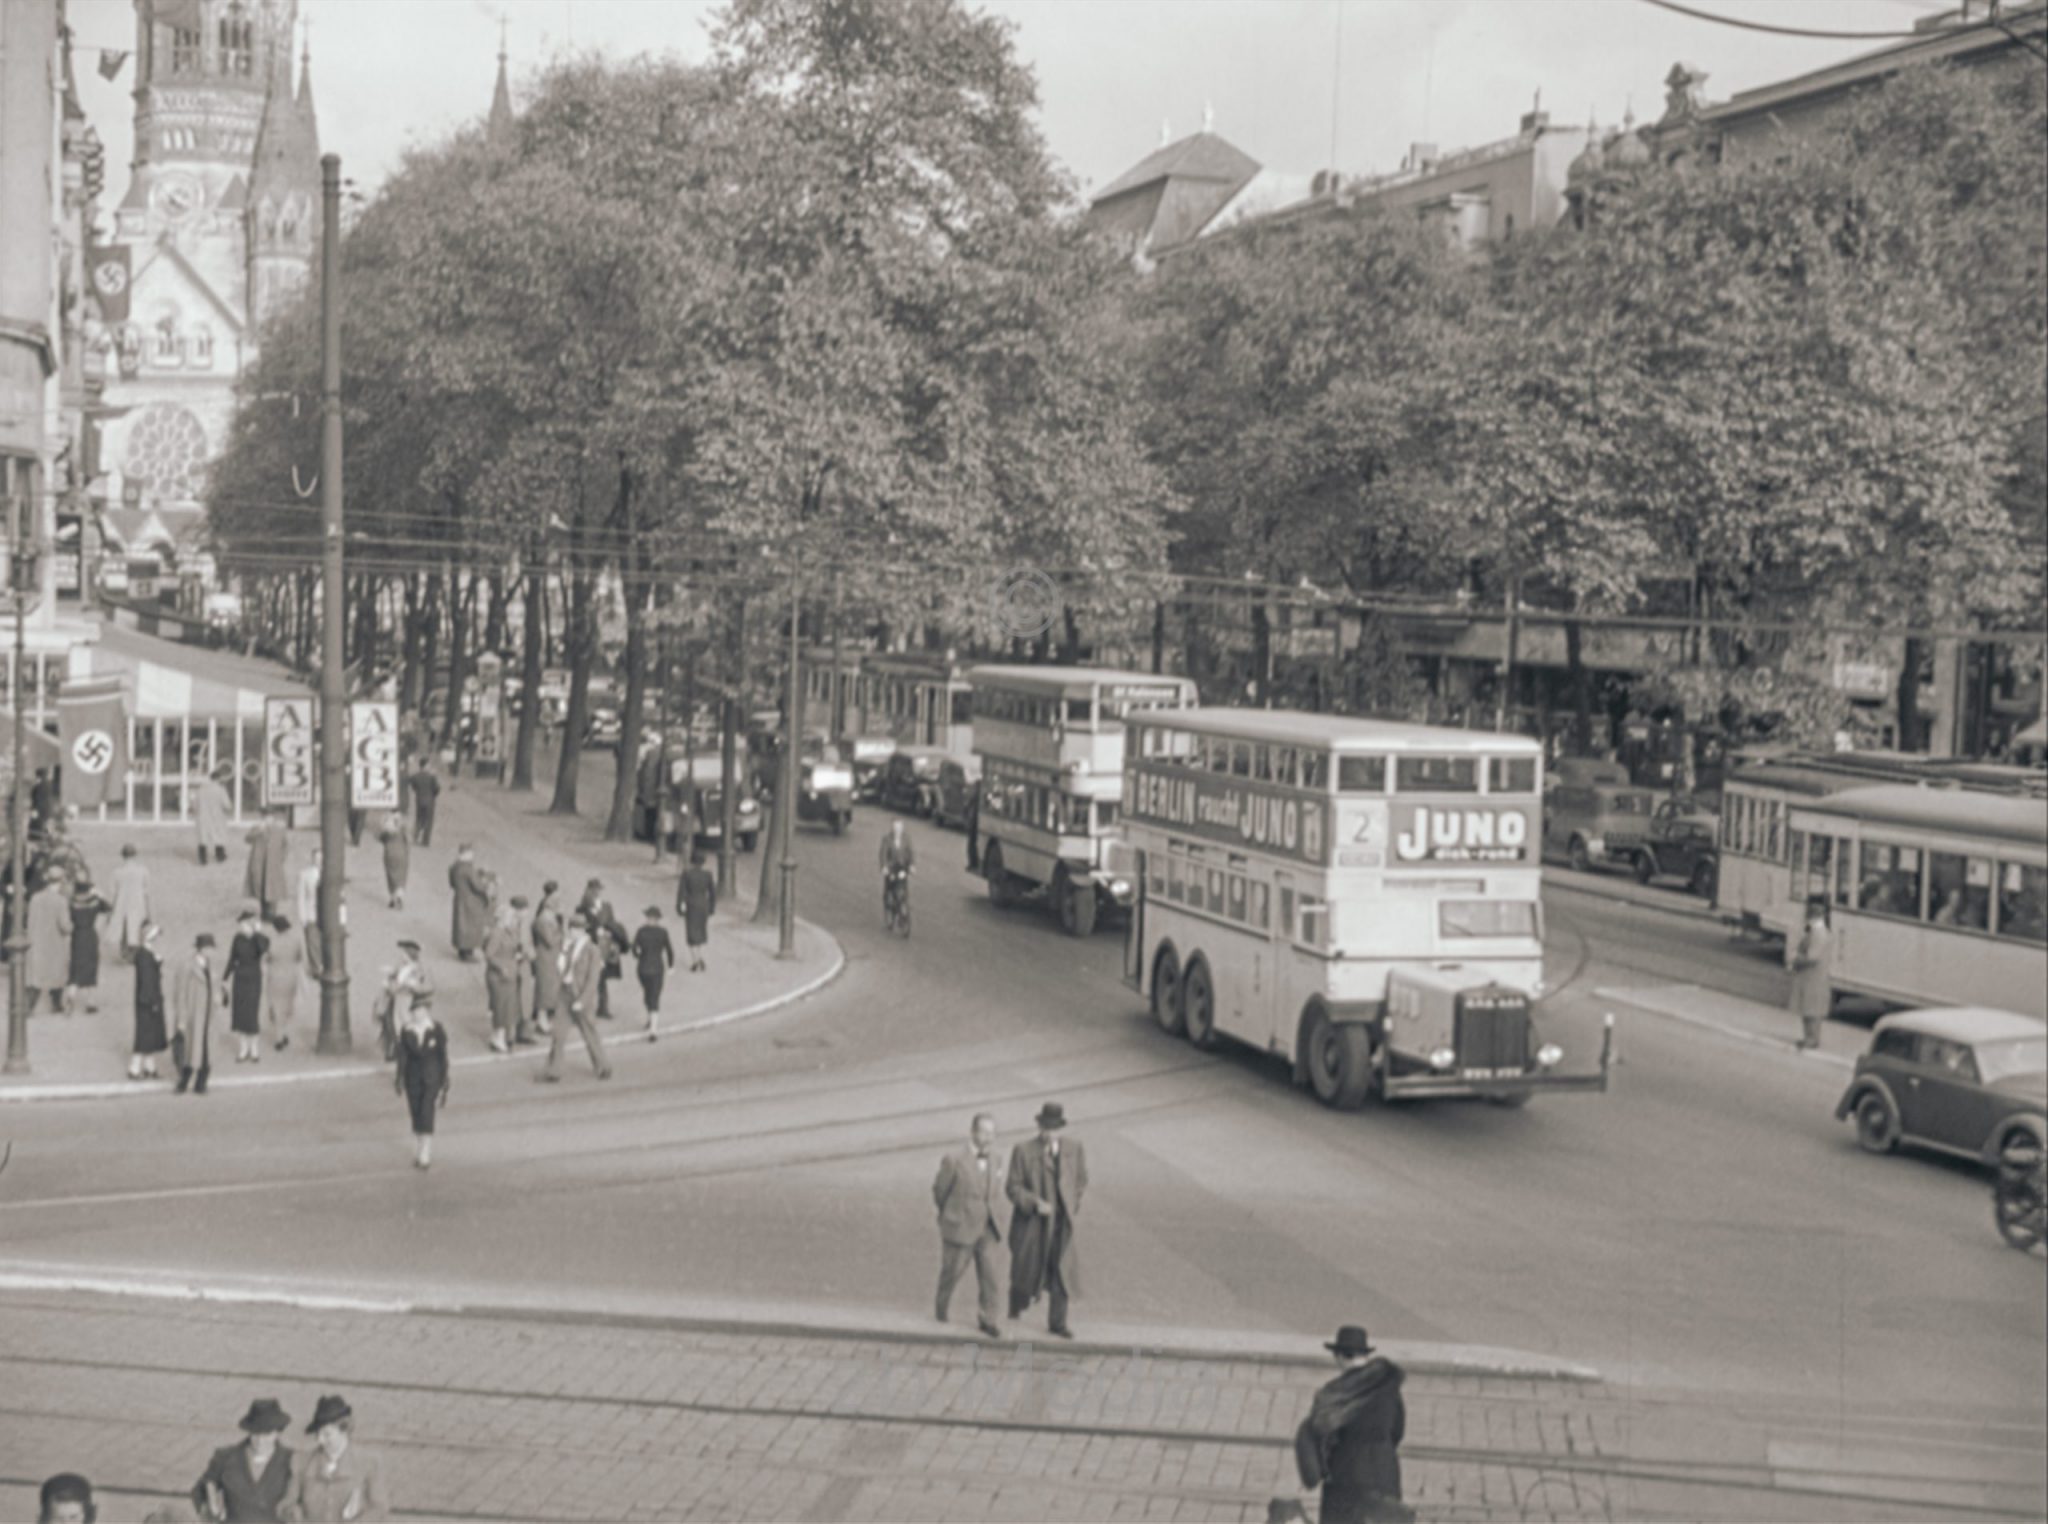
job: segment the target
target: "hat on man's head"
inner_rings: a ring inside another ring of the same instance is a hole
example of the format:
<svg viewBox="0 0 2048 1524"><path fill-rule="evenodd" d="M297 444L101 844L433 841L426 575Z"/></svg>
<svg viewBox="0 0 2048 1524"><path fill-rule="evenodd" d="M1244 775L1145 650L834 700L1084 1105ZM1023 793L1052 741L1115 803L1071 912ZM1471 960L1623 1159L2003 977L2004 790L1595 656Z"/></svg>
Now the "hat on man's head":
<svg viewBox="0 0 2048 1524"><path fill-rule="evenodd" d="M406 939L401 939L395 944L402 950L417 955L421 950L421 946L416 940Z"/></svg>
<svg viewBox="0 0 2048 1524"><path fill-rule="evenodd" d="M1037 1126L1044 1130L1058 1130L1067 1125L1062 1103L1048 1102L1043 1105L1036 1119Z"/></svg>
<svg viewBox="0 0 2048 1524"><path fill-rule="evenodd" d="M213 935L208 932L199 932L195 938L194 945L196 949L210 949L217 945Z"/></svg>
<svg viewBox="0 0 2048 1524"><path fill-rule="evenodd" d="M558 892L559 888L559 884L557 880L550 879L545 881L542 887L543 894L552 894Z"/></svg>
<svg viewBox="0 0 2048 1524"><path fill-rule="evenodd" d="M314 1434L328 1425L342 1422L352 1417L352 1409L340 1394L327 1394L319 1398L314 1416L304 1432Z"/></svg>
<svg viewBox="0 0 2048 1524"><path fill-rule="evenodd" d="M596 877L592 877L587 882L586 889L602 889L604 886L602 880Z"/></svg>
<svg viewBox="0 0 2048 1524"><path fill-rule="evenodd" d="M239 919L260 917L261 909L259 902L252 900L244 900L239 907L237 913Z"/></svg>
<svg viewBox="0 0 2048 1524"><path fill-rule="evenodd" d="M591 924L590 918L582 912L576 912L569 917L568 924L571 929L589 931Z"/></svg>
<svg viewBox="0 0 2048 1524"><path fill-rule="evenodd" d="M529 903L528 899L524 896L520 895L514 895L509 902L512 909L523 909L528 907Z"/></svg>
<svg viewBox="0 0 2048 1524"><path fill-rule="evenodd" d="M265 1398L255 1399L238 1427L253 1434L281 1432L289 1427L291 1421L275 1398Z"/></svg>
<svg viewBox="0 0 2048 1524"><path fill-rule="evenodd" d="M1338 1329L1335 1339L1326 1343L1325 1348L1341 1358L1359 1357L1374 1352L1364 1328L1356 1325L1344 1325Z"/></svg>

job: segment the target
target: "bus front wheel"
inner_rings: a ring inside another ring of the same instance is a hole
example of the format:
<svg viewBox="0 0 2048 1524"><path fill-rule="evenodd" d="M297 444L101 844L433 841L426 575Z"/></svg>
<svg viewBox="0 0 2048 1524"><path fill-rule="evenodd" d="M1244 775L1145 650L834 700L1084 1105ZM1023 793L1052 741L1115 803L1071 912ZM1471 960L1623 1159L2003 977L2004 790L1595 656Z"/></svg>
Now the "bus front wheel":
<svg viewBox="0 0 2048 1524"><path fill-rule="evenodd" d="M1056 886L1055 894L1061 926L1071 936L1086 938L1094 932L1097 916L1097 901L1093 885L1084 881L1078 883L1071 878L1062 878Z"/></svg>
<svg viewBox="0 0 2048 1524"><path fill-rule="evenodd" d="M1152 998L1152 1011L1158 1026L1170 1036L1181 1036L1185 1029L1181 1003L1181 983L1179 962L1175 953L1168 947L1158 953L1153 973Z"/></svg>
<svg viewBox="0 0 2048 1524"><path fill-rule="evenodd" d="M1199 1049L1209 1049L1215 1044L1215 1020L1213 979L1205 962L1198 958L1191 961L1182 984L1181 1003L1184 1033L1188 1041Z"/></svg>
<svg viewBox="0 0 2048 1524"><path fill-rule="evenodd" d="M991 840L983 855L983 871L988 883L991 902L999 908L1006 908L1016 903L1016 892L1003 865L1003 855L999 844Z"/></svg>
<svg viewBox="0 0 2048 1524"><path fill-rule="evenodd" d="M1314 1092L1324 1104L1338 1110L1356 1110L1364 1103L1372 1084L1372 1039L1361 1024L1333 1022L1319 1009L1311 1015L1306 1036L1306 1069Z"/></svg>

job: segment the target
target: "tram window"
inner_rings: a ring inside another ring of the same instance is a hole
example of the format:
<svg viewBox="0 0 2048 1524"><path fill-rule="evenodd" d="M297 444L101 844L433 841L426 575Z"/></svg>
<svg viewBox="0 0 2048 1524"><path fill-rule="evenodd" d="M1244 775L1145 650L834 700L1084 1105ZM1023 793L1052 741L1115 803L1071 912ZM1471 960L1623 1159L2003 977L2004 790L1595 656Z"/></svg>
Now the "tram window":
<svg viewBox="0 0 2048 1524"><path fill-rule="evenodd" d="M1255 781L1269 782L1273 781L1273 749L1265 745L1257 745L1252 748L1252 776Z"/></svg>
<svg viewBox="0 0 2048 1524"><path fill-rule="evenodd" d="M1835 857L1836 872L1833 900L1834 905L1846 907L1853 904L1852 845L1847 839L1841 839L1836 842Z"/></svg>
<svg viewBox="0 0 2048 1524"><path fill-rule="evenodd" d="M1324 753L1303 750L1300 754L1301 786L1305 790L1324 793L1329 787L1329 756Z"/></svg>
<svg viewBox="0 0 2048 1524"><path fill-rule="evenodd" d="M1299 902L1299 940L1311 946L1321 948L1327 945L1328 911L1325 903L1304 896Z"/></svg>
<svg viewBox="0 0 2048 1524"><path fill-rule="evenodd" d="M1339 793L1384 794L1386 786L1386 761L1382 756L1346 756L1337 757Z"/></svg>
<svg viewBox="0 0 2048 1524"><path fill-rule="evenodd" d="M2035 943L2048 942L2048 868L2003 862L2000 866L1997 932L1998 936Z"/></svg>
<svg viewBox="0 0 2048 1524"><path fill-rule="evenodd" d="M1070 723L1089 724L1094 718L1092 701L1084 697L1067 699L1065 707L1065 717Z"/></svg>
<svg viewBox="0 0 2048 1524"><path fill-rule="evenodd" d="M1806 846L1807 873L1803 891L1795 897L1801 900L1817 897L1826 898L1829 892L1833 863L1833 838L1816 834L1805 834L1804 839Z"/></svg>
<svg viewBox="0 0 2048 1524"><path fill-rule="evenodd" d="M1533 937L1537 935L1536 903L1525 900L1451 899L1439 904L1439 933L1446 938Z"/></svg>
<svg viewBox="0 0 2048 1524"><path fill-rule="evenodd" d="M1178 902L1182 899L1183 885L1183 862L1177 857L1170 857L1166 865L1166 895L1171 902Z"/></svg>
<svg viewBox="0 0 2048 1524"><path fill-rule="evenodd" d="M1992 865L1988 860L1941 852L1929 852L1929 916L1934 925L1981 931L1989 930L1990 896Z"/></svg>
<svg viewBox="0 0 2048 1524"><path fill-rule="evenodd" d="M1292 888L1283 886L1279 891L1279 912L1282 929L1292 932L1295 916L1295 895Z"/></svg>
<svg viewBox="0 0 2048 1524"><path fill-rule="evenodd" d="M1243 921L1247 918L1246 907L1246 880L1243 875L1233 873L1228 876L1228 914L1234 920Z"/></svg>
<svg viewBox="0 0 2048 1524"><path fill-rule="evenodd" d="M1237 742L1231 747L1231 772L1234 776L1242 778L1249 777L1251 772L1250 759L1251 746L1247 743Z"/></svg>
<svg viewBox="0 0 2048 1524"><path fill-rule="evenodd" d="M1919 917L1921 900L1921 853L1918 848L1877 841L1865 840L1861 849L1861 875L1856 899L1857 908L1868 913L1913 918Z"/></svg>
<svg viewBox="0 0 2048 1524"><path fill-rule="evenodd" d="M1212 913L1223 914L1225 910L1225 880L1227 876L1222 870L1212 868L1207 871L1208 908Z"/></svg>
<svg viewBox="0 0 2048 1524"><path fill-rule="evenodd" d="M1784 812L1780 801L1770 800L1765 803L1766 814L1765 833L1766 857L1773 862L1781 860L1783 849L1781 831L1784 821Z"/></svg>
<svg viewBox="0 0 2048 1524"><path fill-rule="evenodd" d="M1251 885L1252 922L1262 931L1270 929L1270 886L1261 882L1256 882Z"/></svg>
<svg viewBox="0 0 2048 1524"><path fill-rule="evenodd" d="M1536 762L1534 758L1523 757L1501 758L1489 758L1488 766L1489 772L1488 791L1493 794L1530 794L1536 791Z"/></svg>
<svg viewBox="0 0 2048 1524"><path fill-rule="evenodd" d="M971 693L964 691L954 691L950 697L950 709L951 723L955 725L963 725L971 723Z"/></svg>
<svg viewBox="0 0 2048 1524"><path fill-rule="evenodd" d="M1145 853L1147 890L1153 896L1164 896L1166 889L1166 869L1162 853Z"/></svg>
<svg viewBox="0 0 2048 1524"><path fill-rule="evenodd" d="M1208 743L1208 765L1210 771L1221 774L1227 774L1230 770L1231 745L1228 741L1211 737Z"/></svg>
<svg viewBox="0 0 2048 1524"><path fill-rule="evenodd" d="M1274 781L1284 787L1298 787L1297 753L1294 747L1274 747Z"/></svg>
<svg viewBox="0 0 2048 1524"><path fill-rule="evenodd" d="M1397 758L1395 771L1397 791L1432 793L1478 793L1478 759L1473 757L1439 757L1417 756Z"/></svg>

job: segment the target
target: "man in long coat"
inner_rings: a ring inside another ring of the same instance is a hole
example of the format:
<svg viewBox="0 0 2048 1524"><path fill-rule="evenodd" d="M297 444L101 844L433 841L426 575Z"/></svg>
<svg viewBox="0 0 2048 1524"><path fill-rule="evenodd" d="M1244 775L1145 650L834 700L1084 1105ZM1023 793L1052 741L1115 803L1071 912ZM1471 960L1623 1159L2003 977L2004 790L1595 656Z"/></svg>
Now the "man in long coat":
<svg viewBox="0 0 2048 1524"><path fill-rule="evenodd" d="M60 874L51 876L30 898L27 916L28 949L25 981L28 987L28 1010L33 1013L38 993L48 991L53 1010L63 1011L63 993L70 980L71 920L69 882Z"/></svg>
<svg viewBox="0 0 2048 1524"><path fill-rule="evenodd" d="M212 949L216 943L209 932L196 936L193 953L178 970L174 1007L175 1027L174 1056L181 1069L176 1089L181 1094L192 1084L195 1094L206 1094L210 1070L210 1030L217 998Z"/></svg>
<svg viewBox="0 0 2048 1524"><path fill-rule="evenodd" d="M580 1032L599 1080L609 1079L612 1072L594 1022L602 973L602 958L591 937L591 928L586 916L579 912L570 918L567 942L562 955L562 987L563 1009L555 1027L546 1066L536 1079L558 1083L560 1060L570 1026Z"/></svg>
<svg viewBox="0 0 2048 1524"><path fill-rule="evenodd" d="M1011 1252L1010 1315L1013 1320L1042 1295L1049 1299L1049 1331L1057 1337L1072 1338L1067 1317L1069 1298L1079 1295L1078 1263L1073 1233L1087 1183L1085 1153L1078 1141L1059 1138L1067 1122L1061 1104L1048 1101L1037 1116L1038 1136L1012 1151L1006 1192L1013 1207L1010 1235Z"/></svg>
<svg viewBox="0 0 2048 1524"><path fill-rule="evenodd" d="M494 915L483 945L487 998L492 1028L491 1047L499 1053L509 1053L516 1033L524 1024L517 1010L519 959L519 934L516 911L508 906Z"/></svg>
<svg viewBox="0 0 2048 1524"><path fill-rule="evenodd" d="M194 807L198 855L201 864L227 861L228 824L233 805L217 773L203 780L195 790Z"/></svg>
<svg viewBox="0 0 2048 1524"><path fill-rule="evenodd" d="M115 936L124 956L130 959L142 943L142 927L152 919L151 912L148 868L138 860L136 847L131 843L121 847L122 862L110 878L113 895L110 930Z"/></svg>
<svg viewBox="0 0 2048 1524"><path fill-rule="evenodd" d="M997 1215L1004 1188L997 1183L1003 1166L992 1150L995 1130L994 1119L984 1112L972 1120L969 1145L943 1157L933 1188L942 1246L942 1262L936 1297L936 1320L947 1323L953 1290L969 1262L973 1263L977 1280L979 1329L990 1338L1002 1337L997 1320L996 1252L1002 1237Z"/></svg>
<svg viewBox="0 0 2048 1524"><path fill-rule="evenodd" d="M289 841L285 822L281 815L271 812L247 836L250 849L245 878L245 894L258 902L260 914L264 920L272 919L286 904L294 889L288 870Z"/></svg>
<svg viewBox="0 0 2048 1524"><path fill-rule="evenodd" d="M449 872L452 900L451 939L462 961L473 961L486 936L490 920L490 889L485 875L475 860L473 848L467 843L461 845Z"/></svg>
<svg viewBox="0 0 2048 1524"><path fill-rule="evenodd" d="M422 848L430 847L441 784L433 769L431 756L422 754L417 771L410 775L409 781L414 811L414 836Z"/></svg>
<svg viewBox="0 0 2048 1524"><path fill-rule="evenodd" d="M562 1007L562 958L565 930L558 899L559 885L551 880L545 883L540 904L531 922L531 934L534 951L533 971L535 1020L540 1034L549 1036Z"/></svg>
<svg viewBox="0 0 2048 1524"><path fill-rule="evenodd" d="M1405 1374L1397 1364L1374 1352L1363 1327L1345 1326L1327 1346L1344 1370L1317 1392L1310 1413L1296 1431L1295 1451L1304 1502L1320 1487L1322 1524L1363 1524L1367 1520L1412 1521L1414 1512L1401 1502L1401 1476L1398 1451L1405 1429L1405 1405L1399 1391Z"/></svg>

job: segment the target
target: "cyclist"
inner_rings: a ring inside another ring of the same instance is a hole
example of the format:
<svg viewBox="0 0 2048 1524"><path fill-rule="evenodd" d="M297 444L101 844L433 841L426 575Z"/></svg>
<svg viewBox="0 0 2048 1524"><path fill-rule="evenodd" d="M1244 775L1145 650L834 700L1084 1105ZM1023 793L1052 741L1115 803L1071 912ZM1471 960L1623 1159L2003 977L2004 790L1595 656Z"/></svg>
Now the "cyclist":
<svg viewBox="0 0 2048 1524"><path fill-rule="evenodd" d="M890 829L881 840L878 858L884 881L884 899L885 919L894 922L893 907L897 903L895 896L902 896L907 910L908 880L915 867L914 847L906 832L905 824L900 818L891 822Z"/></svg>

